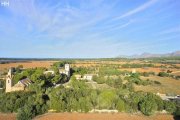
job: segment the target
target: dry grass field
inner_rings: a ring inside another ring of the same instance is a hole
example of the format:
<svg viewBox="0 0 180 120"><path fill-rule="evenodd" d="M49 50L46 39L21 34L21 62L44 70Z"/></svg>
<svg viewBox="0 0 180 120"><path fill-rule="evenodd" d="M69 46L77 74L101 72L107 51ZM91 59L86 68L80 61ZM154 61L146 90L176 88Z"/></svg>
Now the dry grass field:
<svg viewBox="0 0 180 120"><path fill-rule="evenodd" d="M171 115L161 115L163 114L159 115L149 116L150 117L142 115L137 114L139 115L124 113L113 113L115 114L111 113L48 113L40 116L36 116L38 117L34 118L34 120L174 120L173 116Z"/></svg>
<svg viewBox="0 0 180 120"><path fill-rule="evenodd" d="M121 68L119 70L123 71L126 70L126 71L130 71L130 72L134 69L137 71L135 72L153 72L158 73L164 70L160 68L145 68L147 69L143 68Z"/></svg>
<svg viewBox="0 0 180 120"><path fill-rule="evenodd" d="M75 67L90 67L100 65L112 65L110 64L115 65L120 65L128 63L130 64L135 63L142 64L146 64L145 62L136 60L127 62L128 61L92 61L94 60L90 61L91 60L87 61L84 61L76 60L74 64L73 62L71 65L73 67L77 66ZM5 70L3 69L7 69L11 67L17 67L19 65L23 65L24 68L31 68L40 67L44 67L48 68L49 67L55 62L58 62L56 61L28 61L26 62L9 63L4 64L0 64L0 71ZM136 71L139 72L152 72L152 71L156 73L163 71L167 71L167 69L157 68L153 68L154 67L150 68L136 68ZM132 71L133 68L121 68L118 70L123 70ZM159 66L163 65L168 66L168 65L156 63L156 64L153 65L158 66ZM174 72L178 71L178 69L168 69L171 70ZM180 64L176 64L177 66Z"/></svg>
<svg viewBox="0 0 180 120"><path fill-rule="evenodd" d="M151 92L158 93L156 92L163 93L172 93L179 94L180 96L180 81L178 80L172 79L174 78L166 77L151 76L149 77L140 77L145 80L148 79L158 81L162 84L160 85L149 85L145 86L139 85L141 86L137 85L135 86L135 90L138 91L143 90L141 91Z"/></svg>
<svg viewBox="0 0 180 120"><path fill-rule="evenodd" d="M134 69L137 71L135 72L155 72L156 74L160 72L166 72L168 70L172 70L170 71L176 72L179 70L177 69L168 68L170 69L165 68L167 69L163 68L159 68L149 67L151 68L122 68L118 70L124 71L122 70L132 71Z"/></svg>
<svg viewBox="0 0 180 120"><path fill-rule="evenodd" d="M29 61L27 62L22 62L12 63L0 64L0 71L2 71L11 67L17 67L19 65L23 65L24 68L31 68L40 67L44 67L48 68L55 62L57 61Z"/></svg>
<svg viewBox="0 0 180 120"><path fill-rule="evenodd" d="M93 60L95 61L91 60L83 61L76 60L76 62L72 64L72 66L81 67L89 67L99 65L106 65L104 64L109 65L120 65L128 63L134 64L133 63L143 64L143 62L138 60L130 61L129 62L125 61L99 61Z"/></svg>
<svg viewBox="0 0 180 120"><path fill-rule="evenodd" d="M173 75L180 76L180 69L179 71L175 71L171 73Z"/></svg>

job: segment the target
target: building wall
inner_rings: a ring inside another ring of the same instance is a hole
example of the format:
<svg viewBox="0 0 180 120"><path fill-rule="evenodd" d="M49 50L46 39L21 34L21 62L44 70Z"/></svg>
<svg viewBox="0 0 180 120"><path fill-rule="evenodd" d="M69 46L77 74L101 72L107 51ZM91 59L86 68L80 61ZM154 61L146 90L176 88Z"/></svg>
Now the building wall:
<svg viewBox="0 0 180 120"><path fill-rule="evenodd" d="M80 75L75 75L75 78L78 80L82 79L82 76Z"/></svg>
<svg viewBox="0 0 180 120"><path fill-rule="evenodd" d="M66 74L66 71L64 70L60 70L59 73L62 74Z"/></svg>
<svg viewBox="0 0 180 120"><path fill-rule="evenodd" d="M6 92L18 91L25 90L25 86L21 84L19 84L19 83L14 86L12 86L12 77L13 79L12 73L12 69L9 69L9 71L6 77ZM17 85L19 86L16 86Z"/></svg>
<svg viewBox="0 0 180 120"><path fill-rule="evenodd" d="M20 86L16 87L14 85L11 89L11 91L21 91L25 90L25 87L24 86Z"/></svg>
<svg viewBox="0 0 180 120"><path fill-rule="evenodd" d="M7 78L6 81L6 92L11 92L12 82L11 78Z"/></svg>
<svg viewBox="0 0 180 120"><path fill-rule="evenodd" d="M44 74L48 74L49 73L54 74L54 71L45 71Z"/></svg>
<svg viewBox="0 0 180 120"><path fill-rule="evenodd" d="M69 64L65 64L65 69L63 70L60 69L59 72L61 74L66 74L69 78L70 76L70 65Z"/></svg>
<svg viewBox="0 0 180 120"><path fill-rule="evenodd" d="M12 70L10 68L6 77L6 92L11 92L12 82Z"/></svg>
<svg viewBox="0 0 180 120"><path fill-rule="evenodd" d="M91 75L85 75L83 78L87 80L92 80L93 76Z"/></svg>
<svg viewBox="0 0 180 120"><path fill-rule="evenodd" d="M65 64L65 71L70 71L70 65L69 64Z"/></svg>

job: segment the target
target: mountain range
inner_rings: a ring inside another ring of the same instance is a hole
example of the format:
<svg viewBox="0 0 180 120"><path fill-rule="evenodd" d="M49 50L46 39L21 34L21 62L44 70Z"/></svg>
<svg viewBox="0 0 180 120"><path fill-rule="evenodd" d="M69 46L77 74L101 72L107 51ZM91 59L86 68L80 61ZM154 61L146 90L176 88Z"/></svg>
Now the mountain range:
<svg viewBox="0 0 180 120"><path fill-rule="evenodd" d="M171 57L180 56L180 51L176 51L174 52L162 54L148 53L143 53L138 55L138 54L128 56L124 55L119 55L118 58L146 58L159 57Z"/></svg>

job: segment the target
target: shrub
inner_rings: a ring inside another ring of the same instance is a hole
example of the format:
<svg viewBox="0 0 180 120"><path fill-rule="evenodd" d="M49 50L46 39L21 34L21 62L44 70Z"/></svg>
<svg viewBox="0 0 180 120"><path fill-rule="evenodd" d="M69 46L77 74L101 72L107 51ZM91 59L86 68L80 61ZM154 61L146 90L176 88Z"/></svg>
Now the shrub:
<svg viewBox="0 0 180 120"><path fill-rule="evenodd" d="M157 98L155 98L156 96L155 95L148 93L144 98L139 104L140 111L145 115L152 115L156 110L157 112L158 106L155 99Z"/></svg>
<svg viewBox="0 0 180 120"><path fill-rule="evenodd" d="M176 106L174 102L168 101L164 101L164 106L165 110L169 112L170 113L174 113L176 110Z"/></svg>
<svg viewBox="0 0 180 120"><path fill-rule="evenodd" d="M35 111L34 111L32 106L30 105L25 105L24 107L18 110L17 119L18 120L31 120L35 115Z"/></svg>
<svg viewBox="0 0 180 120"><path fill-rule="evenodd" d="M177 107L177 108L174 114L176 116L180 116L180 107Z"/></svg>
<svg viewBox="0 0 180 120"><path fill-rule="evenodd" d="M122 99L118 99L117 103L116 104L116 109L120 112L125 111L125 104L123 100Z"/></svg>
<svg viewBox="0 0 180 120"><path fill-rule="evenodd" d="M162 84L158 81L154 81L154 83L159 85Z"/></svg>
<svg viewBox="0 0 180 120"><path fill-rule="evenodd" d="M170 75L167 73L163 72L159 72L158 76L163 77L168 77Z"/></svg>
<svg viewBox="0 0 180 120"><path fill-rule="evenodd" d="M101 77L93 76L93 80L99 84L102 84L106 82L105 78L103 77Z"/></svg>
<svg viewBox="0 0 180 120"><path fill-rule="evenodd" d="M146 115L149 115L153 114L156 109L157 111L157 107L156 103L148 100L146 100L142 101L142 103L140 105L140 109L142 113Z"/></svg>
<svg viewBox="0 0 180 120"><path fill-rule="evenodd" d="M117 96L115 92L111 90L105 90L107 91L102 91L99 96L98 98L99 102L99 105L100 109L114 109L115 105L115 101Z"/></svg>

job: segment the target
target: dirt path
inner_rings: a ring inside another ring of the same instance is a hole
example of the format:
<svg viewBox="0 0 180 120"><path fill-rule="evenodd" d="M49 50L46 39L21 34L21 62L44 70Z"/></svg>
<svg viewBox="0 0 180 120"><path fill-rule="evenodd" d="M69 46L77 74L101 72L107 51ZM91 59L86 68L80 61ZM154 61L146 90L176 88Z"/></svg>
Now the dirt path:
<svg viewBox="0 0 180 120"><path fill-rule="evenodd" d="M34 120L174 120L174 119L172 115L159 115L151 116L147 117L149 116L140 115L136 115L125 113L113 113L115 114L111 113L48 113L43 115L42 115L35 118Z"/></svg>
<svg viewBox="0 0 180 120"><path fill-rule="evenodd" d="M4 113L0 113L0 120L16 120L16 115L12 113L6 114Z"/></svg>
<svg viewBox="0 0 180 120"><path fill-rule="evenodd" d="M171 72L174 73L179 73L180 71L173 71L175 72Z"/></svg>

